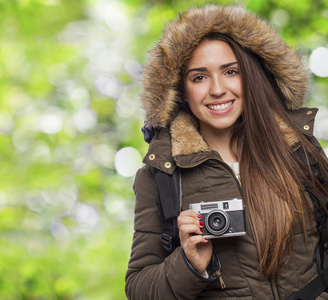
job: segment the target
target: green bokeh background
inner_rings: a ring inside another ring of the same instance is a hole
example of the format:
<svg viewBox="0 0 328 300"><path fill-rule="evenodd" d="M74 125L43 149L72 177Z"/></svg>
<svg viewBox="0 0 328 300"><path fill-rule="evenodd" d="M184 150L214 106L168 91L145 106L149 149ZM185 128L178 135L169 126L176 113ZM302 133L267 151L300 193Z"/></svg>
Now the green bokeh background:
<svg viewBox="0 0 328 300"><path fill-rule="evenodd" d="M138 73L147 56L146 52L154 45L167 21L189 7L203 5L209 1L160 0L156 1L132 0L0 0L0 192L0 299L84 299L125 299L124 280L132 240L134 197L132 189L134 171L139 166L147 148L140 131L143 121L138 95L141 90ZM221 4L238 3L270 21L286 42L300 51L306 64L313 49L328 46L328 2L324 0L247 0L233 1L212 1ZM320 141L327 148L328 132L324 127L328 103L328 79L315 76L309 71L310 83L308 106L318 106L322 109ZM118 169L123 160L114 161L119 149L128 149L130 154L125 163L126 174Z"/></svg>

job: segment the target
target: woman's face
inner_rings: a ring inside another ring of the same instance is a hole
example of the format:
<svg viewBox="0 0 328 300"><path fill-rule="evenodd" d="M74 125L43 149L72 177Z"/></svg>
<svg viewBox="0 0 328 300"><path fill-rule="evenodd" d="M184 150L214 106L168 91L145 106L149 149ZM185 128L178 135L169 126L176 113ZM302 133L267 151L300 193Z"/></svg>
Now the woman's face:
<svg viewBox="0 0 328 300"><path fill-rule="evenodd" d="M199 45L193 53L192 57L187 66L185 74L184 83L186 94L186 100L189 104L191 110L195 116L199 119L200 125L200 130L203 135L207 132L212 132L218 134L230 131L232 127L243 111L243 95L242 82L238 64L235 56L232 50L228 44L221 40L213 40L205 39Z"/></svg>

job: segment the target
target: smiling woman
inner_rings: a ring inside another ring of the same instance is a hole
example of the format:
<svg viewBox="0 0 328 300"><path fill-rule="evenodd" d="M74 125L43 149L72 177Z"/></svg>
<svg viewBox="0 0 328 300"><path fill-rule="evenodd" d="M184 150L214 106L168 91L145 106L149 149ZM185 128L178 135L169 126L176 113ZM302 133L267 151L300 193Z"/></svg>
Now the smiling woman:
<svg viewBox="0 0 328 300"><path fill-rule="evenodd" d="M131 246L134 199L132 185L136 168L142 165L140 155L145 155L149 146L144 143L140 128L143 124L144 112L140 113L140 65L145 63L146 54L161 34L165 23L190 6L202 6L205 0L135 0L19 0L15 1L0 1L0 145L1 168L0 175L0 299L12 300L23 299L94 299L99 300L124 299L124 277ZM325 51L313 52L316 48L328 46L328 1L282 0L220 0L211 2L230 3L241 3L262 18L269 20L287 42L304 56L305 64L312 56L315 68L308 74L311 80L307 107L320 106L315 123L315 135L328 152L328 113L327 109L328 79L313 74L325 74L328 69L325 65ZM191 118L189 123L176 122L170 126L174 148L157 147L161 155L172 150L182 158L187 157L186 149L207 151L208 145L199 134L195 118ZM182 87L179 81L171 83L171 79L183 77L171 73L163 67L164 60L159 55L163 77L157 81L157 72L150 77L149 83L158 87ZM147 209L157 206L153 204L142 210L143 229L146 238L156 235L157 230L153 225L158 211L149 214ZM152 89L151 97L154 101L153 113L158 108L158 116L181 120L174 111L172 115L165 110L161 100L162 90L156 95ZM168 159L159 162L156 151L146 162L156 164L171 172L176 164ZM197 20L189 33L171 35L172 39L186 42L198 36L191 30L199 25ZM189 46L181 52L174 52L167 61L184 61L184 55L190 60ZM186 102L170 89L165 98L174 95L173 106L188 109ZM184 180L184 199L197 198L193 193L195 187ZM232 285L227 278L229 270L235 267L223 262L222 277L228 287ZM210 200L214 199L209 186L200 187ZM171 299L179 298L185 285L180 284L179 290ZM149 297L156 300L167 295L159 289L160 296ZM163 129L169 122L153 122ZM167 43L160 53L171 53ZM229 176L215 177L222 184ZM165 278L175 285L174 274ZM151 113L147 117L148 126L153 121ZM155 188L145 199L156 194ZM145 285L145 293L150 291L150 285ZM232 165L238 174L238 163ZM220 193L232 197L224 189ZM143 259L149 258L151 247ZM257 261L257 257L246 257L250 260ZM202 181L199 172L195 179ZM179 70L186 71L184 64ZM196 287L193 282L188 286Z"/></svg>
<svg viewBox="0 0 328 300"><path fill-rule="evenodd" d="M283 42L279 36L267 23L240 7L232 6L207 5L201 8L191 8L166 27L162 38L150 53L150 59L143 69L144 90L141 97L146 114L145 134L150 145L144 160L146 165L137 172L134 187L136 196L135 219L135 231L130 262L126 277L126 293L129 299L263 299L274 300L297 299L299 293L311 294L317 300L328 299L325 282L320 280L325 272L320 264L324 257L316 256L316 248L323 252L323 245L319 242L320 218L327 213L328 164L319 143L313 135L313 124L317 109L302 108L306 96L307 72L298 53ZM219 212L226 220L226 232L210 235L208 216ZM323 287L311 289L318 282ZM243 205L233 207L237 200ZM170 190L176 191L171 197Z"/></svg>

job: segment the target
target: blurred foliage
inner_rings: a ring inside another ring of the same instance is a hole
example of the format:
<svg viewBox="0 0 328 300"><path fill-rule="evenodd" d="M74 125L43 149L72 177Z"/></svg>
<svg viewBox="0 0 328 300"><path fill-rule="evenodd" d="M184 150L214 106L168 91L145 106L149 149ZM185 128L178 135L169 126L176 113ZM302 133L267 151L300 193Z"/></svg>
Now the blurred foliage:
<svg viewBox="0 0 328 300"><path fill-rule="evenodd" d="M132 190L133 176L122 176L115 162L114 156L121 148L134 147L144 156L147 146L143 141L140 129L143 119L138 96L140 92L139 71L147 56L146 52L151 48L159 37L165 23L190 6L199 6L208 2L200 0L185 1L181 0L120 0L0 0L0 97L0 179L0 299L124 299L124 277L129 256L133 229L134 196ZM328 45L328 4L326 0L255 0L235 1L223 0L212 2L224 4L235 3L241 4L271 22L286 41L301 52L307 62L310 54L316 47ZM310 75L311 85L308 105L327 107L328 79ZM141 163L141 157L134 163L127 158L126 166L133 172ZM328 135L321 135L323 145L327 145Z"/></svg>

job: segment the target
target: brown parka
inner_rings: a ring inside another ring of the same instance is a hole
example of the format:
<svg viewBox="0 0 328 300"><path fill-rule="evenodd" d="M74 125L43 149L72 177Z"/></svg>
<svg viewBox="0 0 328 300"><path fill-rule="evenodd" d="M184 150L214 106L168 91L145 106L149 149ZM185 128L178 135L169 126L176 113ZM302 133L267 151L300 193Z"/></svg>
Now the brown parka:
<svg viewBox="0 0 328 300"><path fill-rule="evenodd" d="M258 54L272 73L285 99L291 120L316 146L321 147L313 135L314 117L318 109L300 108L304 102L307 82L305 69L297 52L288 47L267 24L239 7L210 5L200 9L191 9L180 16L179 20L169 23L163 34L163 38L151 52L150 59L143 72L144 93L142 99L148 125L157 127L144 161L146 165L137 172L134 185L136 197L134 233L131 256L126 277L126 295L131 300L188 299L206 299L245 300L286 299L299 290L318 275L315 259L315 248L320 238L314 223L306 219L307 246L305 240L301 224L297 223L294 229L292 252L291 256L286 258L275 280L270 281L260 276L258 269L259 260L246 212L246 236L212 239L213 246L222 264L222 277L226 286L222 289L222 282L218 279L211 281L196 275L188 266L179 247L169 254L163 249L161 241L162 225L156 208L157 192L152 166L171 175L178 166L181 171L181 210L188 209L190 203L227 200L235 198L242 198L240 183L228 165L223 162L219 154L211 149L199 133L197 120L185 111L180 110L181 92L179 88L181 73L195 48L204 36L213 31L228 34L241 45ZM276 120L288 144L292 147L297 140L292 130ZM328 299L328 293L323 293L317 300Z"/></svg>

